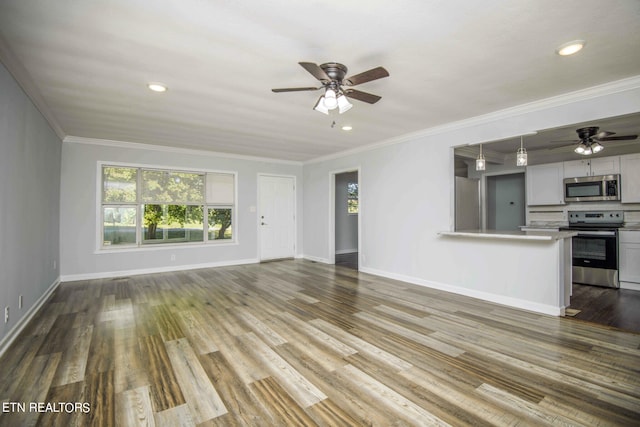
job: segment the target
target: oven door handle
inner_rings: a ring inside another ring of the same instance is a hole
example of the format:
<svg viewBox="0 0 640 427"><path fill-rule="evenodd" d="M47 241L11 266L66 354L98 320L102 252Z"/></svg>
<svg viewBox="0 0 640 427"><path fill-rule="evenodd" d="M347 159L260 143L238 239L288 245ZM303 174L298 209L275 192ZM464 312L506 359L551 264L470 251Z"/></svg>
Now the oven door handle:
<svg viewBox="0 0 640 427"><path fill-rule="evenodd" d="M591 236L610 236L615 237L616 235L616 231L578 231L577 237L578 236L588 237Z"/></svg>

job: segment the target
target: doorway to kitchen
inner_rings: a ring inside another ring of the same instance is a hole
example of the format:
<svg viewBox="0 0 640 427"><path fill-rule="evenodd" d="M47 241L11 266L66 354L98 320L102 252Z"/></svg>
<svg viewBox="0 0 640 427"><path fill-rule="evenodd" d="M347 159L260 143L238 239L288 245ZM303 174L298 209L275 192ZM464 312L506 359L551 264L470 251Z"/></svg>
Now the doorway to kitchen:
<svg viewBox="0 0 640 427"><path fill-rule="evenodd" d="M484 222L486 229L497 230L519 230L519 227L526 224L525 176L524 172L511 173L492 175L485 175L485 197Z"/></svg>
<svg viewBox="0 0 640 427"><path fill-rule="evenodd" d="M332 251L332 256L335 264L357 270L359 265L359 225L360 207L359 174L358 169L341 172L336 172L332 173L332 193L331 197L333 207L331 216L333 221L331 234L333 238Z"/></svg>

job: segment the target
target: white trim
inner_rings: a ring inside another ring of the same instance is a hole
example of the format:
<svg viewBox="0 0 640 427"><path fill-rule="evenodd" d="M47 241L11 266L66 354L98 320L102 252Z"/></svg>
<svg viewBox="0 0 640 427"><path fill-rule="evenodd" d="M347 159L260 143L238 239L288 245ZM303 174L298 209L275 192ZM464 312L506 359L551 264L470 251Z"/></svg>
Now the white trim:
<svg viewBox="0 0 640 427"><path fill-rule="evenodd" d="M81 137L69 135L62 140L65 143L71 143L93 145L100 145L115 148L123 148L165 152L177 154L185 154L212 157L218 157L243 160L263 162L269 162L283 164L295 165L299 166L304 163L297 161L237 154L177 147L152 144L92 138Z"/></svg>
<svg viewBox="0 0 640 427"><path fill-rule="evenodd" d="M405 142L410 142L416 139L464 129L526 114L604 96L640 88L640 75L555 96L531 102L462 120L452 122L395 137L375 143L319 157L303 162L303 164L311 164L339 158ZM470 141L469 145L484 142L480 140L474 142ZM505 137L491 138L491 140L503 140Z"/></svg>
<svg viewBox="0 0 640 427"><path fill-rule="evenodd" d="M331 262L329 259L315 256L311 255L302 255L302 258L309 261L314 262L316 262L326 264L335 264L335 262Z"/></svg>
<svg viewBox="0 0 640 427"><path fill-rule="evenodd" d="M425 287L444 291L456 294L470 297L519 309L555 316L564 316L565 312L565 307L557 307L546 304L542 304L516 298L450 285L426 280L418 278L365 267L361 267L360 271L365 273L387 278Z"/></svg>
<svg viewBox="0 0 640 427"><path fill-rule="evenodd" d="M93 273L64 275L60 279L65 282L70 281L86 280L110 278L114 278L126 276L149 274L162 273L178 271L222 267L241 265L254 264L259 263L257 258L247 259L228 261L206 263L186 265L181 265L129 270L113 271Z"/></svg>
<svg viewBox="0 0 640 427"><path fill-rule="evenodd" d="M51 111L27 70L9 47L3 38L0 36L0 61L6 68L13 77L24 92L44 118L61 141L65 139L66 135L55 116Z"/></svg>
<svg viewBox="0 0 640 427"><path fill-rule="evenodd" d="M625 289L637 291L640 291L640 283L637 283L620 281L620 287L621 289Z"/></svg>
<svg viewBox="0 0 640 427"><path fill-rule="evenodd" d="M351 248L353 249L344 249L335 251L335 254L338 255L348 254L353 253L357 253L359 249L355 248Z"/></svg>
<svg viewBox="0 0 640 427"><path fill-rule="evenodd" d="M328 259L330 264L335 264L335 257L336 253L335 246L335 205L336 175L345 173L356 172L358 183L358 219L357 223L358 231L358 248L362 248L362 244L361 240L362 236L361 228L362 220L362 206L361 165L345 168L337 170L329 171L329 201L328 224ZM360 252L358 255L358 266L362 265ZM359 252L357 248L348 252Z"/></svg>
<svg viewBox="0 0 640 427"><path fill-rule="evenodd" d="M59 276L40 297L19 320L16 324L0 341L0 358L11 345L38 312L42 306L46 303L57 288L61 282L61 278Z"/></svg>

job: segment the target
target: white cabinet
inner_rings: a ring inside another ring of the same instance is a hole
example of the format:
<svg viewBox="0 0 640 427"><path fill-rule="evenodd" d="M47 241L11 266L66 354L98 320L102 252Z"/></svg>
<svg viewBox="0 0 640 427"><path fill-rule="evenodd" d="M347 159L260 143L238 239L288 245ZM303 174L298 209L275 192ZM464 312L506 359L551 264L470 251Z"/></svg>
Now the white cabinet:
<svg viewBox="0 0 640 427"><path fill-rule="evenodd" d="M620 282L627 282L640 284L640 231L635 231L619 230L619 278Z"/></svg>
<svg viewBox="0 0 640 427"><path fill-rule="evenodd" d="M564 177L568 178L589 176L619 174L620 172L620 156L609 156L611 157L591 158L564 162Z"/></svg>
<svg viewBox="0 0 640 427"><path fill-rule="evenodd" d="M629 155L624 155L620 157L621 181L621 203L640 203L640 154L631 154Z"/></svg>
<svg viewBox="0 0 640 427"><path fill-rule="evenodd" d="M541 205L557 205L564 204L563 189L563 179L564 175L563 162L555 163L531 166L526 168L527 202L528 206Z"/></svg>
<svg viewBox="0 0 640 427"><path fill-rule="evenodd" d="M589 176L590 172L590 166L588 160L575 160L573 161L565 161L563 167L564 165L564 177L567 178L580 177Z"/></svg>

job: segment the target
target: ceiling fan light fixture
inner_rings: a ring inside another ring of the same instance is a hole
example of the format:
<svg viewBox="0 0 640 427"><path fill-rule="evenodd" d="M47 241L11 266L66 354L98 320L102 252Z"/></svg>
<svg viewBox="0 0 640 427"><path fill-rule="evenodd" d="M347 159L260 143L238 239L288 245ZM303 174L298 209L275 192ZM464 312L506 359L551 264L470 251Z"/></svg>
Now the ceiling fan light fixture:
<svg viewBox="0 0 640 427"><path fill-rule="evenodd" d="M338 105L337 96L336 98L336 93L333 89L329 88L328 88L325 93L324 98L324 105L327 109L331 110L335 109Z"/></svg>
<svg viewBox="0 0 640 427"><path fill-rule="evenodd" d="M591 145L591 149L594 154L602 151L604 148L602 145L597 142L596 142Z"/></svg>
<svg viewBox="0 0 640 427"><path fill-rule="evenodd" d="M587 43L583 40L574 40L561 45L556 49L556 53L561 56L567 56L572 55L580 51Z"/></svg>
<svg viewBox="0 0 640 427"><path fill-rule="evenodd" d="M315 106L314 105L314 110L315 110L327 115L329 114L329 109L325 106L324 97L325 96L321 96L318 100Z"/></svg>
<svg viewBox="0 0 640 427"><path fill-rule="evenodd" d="M584 155L586 150L586 148L585 144L581 142L578 145L574 150L575 153Z"/></svg>
<svg viewBox="0 0 640 427"><path fill-rule="evenodd" d="M339 114L341 114L351 109L353 105L349 102L345 95L341 94L337 99L337 103L339 110Z"/></svg>

